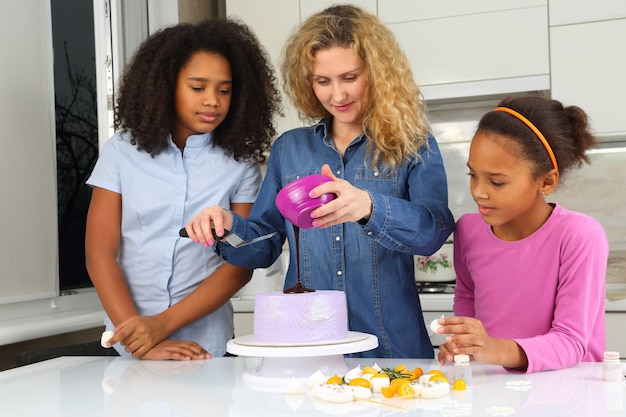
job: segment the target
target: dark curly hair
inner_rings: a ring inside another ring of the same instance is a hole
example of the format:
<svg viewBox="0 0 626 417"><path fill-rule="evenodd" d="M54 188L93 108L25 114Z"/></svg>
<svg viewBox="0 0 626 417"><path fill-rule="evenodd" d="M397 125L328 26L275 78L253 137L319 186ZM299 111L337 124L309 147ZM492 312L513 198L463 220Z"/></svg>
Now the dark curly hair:
<svg viewBox="0 0 626 417"><path fill-rule="evenodd" d="M556 158L561 179L565 172L573 168L578 168L589 161L586 151L597 146L597 141L591 131L587 114L579 106L564 106L560 101L532 95L526 96L508 97L500 101L497 107L506 107L516 111L528 119L543 135L549 144ZM545 147L530 128L514 116L503 112L492 111L485 114L481 119L476 132L487 131L495 133L516 142L522 158L532 163L534 167L533 175L537 178L551 170L553 166Z"/></svg>
<svg viewBox="0 0 626 417"><path fill-rule="evenodd" d="M276 86L277 81L269 59L257 38L248 26L235 19L214 19L195 24L179 24L159 31L144 41L135 54L123 76L115 110L114 128L131 133L138 150L147 152L154 157L168 146L168 136L175 120L174 96L178 74L195 53L202 51L216 53L227 59L230 65L233 81L231 105L226 118L213 132L214 143L231 153L236 160L253 160L263 162L275 135L274 115L281 112L280 94Z"/></svg>

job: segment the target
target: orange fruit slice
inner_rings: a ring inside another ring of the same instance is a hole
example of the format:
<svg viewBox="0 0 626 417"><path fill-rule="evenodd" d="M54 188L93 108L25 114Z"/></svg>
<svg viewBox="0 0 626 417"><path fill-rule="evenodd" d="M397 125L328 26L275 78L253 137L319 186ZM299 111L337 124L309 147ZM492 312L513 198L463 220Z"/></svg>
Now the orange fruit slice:
<svg viewBox="0 0 626 417"><path fill-rule="evenodd" d="M432 369L427 373L433 375L437 375L444 376L444 375L440 370L434 369Z"/></svg>
<svg viewBox="0 0 626 417"><path fill-rule="evenodd" d="M391 379L390 384L391 386L398 387L402 385L409 384L410 384L410 381L408 379L402 378L397 378L392 380Z"/></svg>
<svg viewBox="0 0 626 417"><path fill-rule="evenodd" d="M430 381L440 381L444 382L449 383L449 379L442 375L434 374L436 375L431 376L429 380Z"/></svg>
<svg viewBox="0 0 626 417"><path fill-rule="evenodd" d="M355 378L351 379L349 385L352 386L360 386L366 388L371 388L371 385L370 381L364 378L356 377L358 378Z"/></svg>
<svg viewBox="0 0 626 417"><path fill-rule="evenodd" d="M406 365L402 364L397 366L393 369L397 372L406 371L407 369Z"/></svg>
<svg viewBox="0 0 626 417"><path fill-rule="evenodd" d="M336 375L329 377L326 383L329 384L341 385L343 382L342 378L337 375Z"/></svg>
<svg viewBox="0 0 626 417"><path fill-rule="evenodd" d="M421 377L424 373L422 369L423 368L417 367L411 372L415 375L415 378L417 378Z"/></svg>
<svg viewBox="0 0 626 417"><path fill-rule="evenodd" d="M395 386L393 386L389 385L391 386L386 386L381 388L382 395L386 398L390 398L394 397L397 391L397 387Z"/></svg>
<svg viewBox="0 0 626 417"><path fill-rule="evenodd" d="M375 368L369 366L365 366L364 368L363 366L363 373L366 374L376 374L380 372Z"/></svg>
<svg viewBox="0 0 626 417"><path fill-rule="evenodd" d="M458 391L466 390L466 382L462 379L458 379L453 383L452 388L454 390L460 390Z"/></svg>
<svg viewBox="0 0 626 417"><path fill-rule="evenodd" d="M398 387L397 392L400 397L406 397L415 396L415 391L411 385L409 384L403 384Z"/></svg>

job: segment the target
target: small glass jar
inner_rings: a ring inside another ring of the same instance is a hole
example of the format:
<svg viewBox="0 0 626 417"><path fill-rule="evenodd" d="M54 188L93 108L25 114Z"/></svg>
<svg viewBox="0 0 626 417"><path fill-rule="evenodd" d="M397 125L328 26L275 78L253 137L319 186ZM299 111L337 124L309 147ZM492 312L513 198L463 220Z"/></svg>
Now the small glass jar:
<svg viewBox="0 0 626 417"><path fill-rule="evenodd" d="M469 355L464 354L454 355L454 381L461 379L465 381L466 387L471 386L472 380L472 374Z"/></svg>
<svg viewBox="0 0 626 417"><path fill-rule="evenodd" d="M624 378L620 361L620 356L619 352L609 351L604 352L603 359L603 379L606 381L615 382L623 380Z"/></svg>

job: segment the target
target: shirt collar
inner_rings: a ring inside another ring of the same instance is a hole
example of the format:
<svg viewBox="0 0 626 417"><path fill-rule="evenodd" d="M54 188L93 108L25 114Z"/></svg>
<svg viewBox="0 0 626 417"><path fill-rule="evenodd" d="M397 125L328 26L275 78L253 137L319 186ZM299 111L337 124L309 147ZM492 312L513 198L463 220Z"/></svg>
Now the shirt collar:
<svg viewBox="0 0 626 417"><path fill-rule="evenodd" d="M207 132L202 134L194 135L189 136L185 144L185 149L200 148L205 147L212 143L213 132ZM168 137L169 142L171 147L177 148L172 139L171 134Z"/></svg>
<svg viewBox="0 0 626 417"><path fill-rule="evenodd" d="M193 135L189 136L184 147L189 148L199 148L204 147L212 142L213 132L208 132L206 133L197 135Z"/></svg>
<svg viewBox="0 0 626 417"><path fill-rule="evenodd" d="M326 145L334 147L334 141L330 138L329 133L330 135L330 130L331 118L326 118L321 120L313 126L314 131L316 134L323 133L323 140ZM367 140L367 136L363 133L361 135L353 140L352 144L355 144L363 141L363 142Z"/></svg>

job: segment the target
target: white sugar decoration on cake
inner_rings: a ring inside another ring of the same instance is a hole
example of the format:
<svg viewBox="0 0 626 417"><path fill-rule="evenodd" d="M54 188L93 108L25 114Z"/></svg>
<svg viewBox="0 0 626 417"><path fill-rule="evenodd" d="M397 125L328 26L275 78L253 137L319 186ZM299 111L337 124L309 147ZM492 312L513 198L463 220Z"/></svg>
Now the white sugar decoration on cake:
<svg viewBox="0 0 626 417"><path fill-rule="evenodd" d="M254 338L256 342L283 344L310 343L324 341L334 341L346 339L348 335L347 328L347 313L345 293L341 291L319 290L314 292L293 294L286 294L282 292L272 292L259 294L255 297L254 316Z"/></svg>

